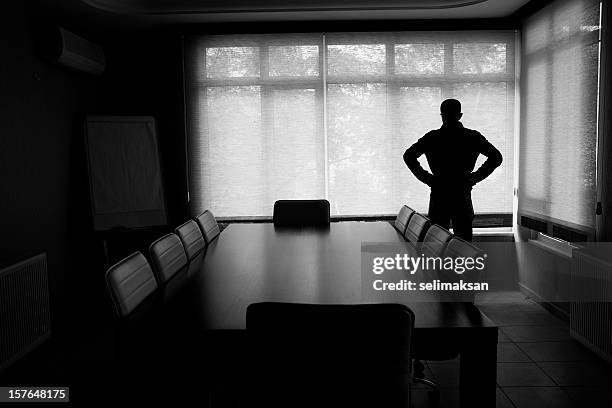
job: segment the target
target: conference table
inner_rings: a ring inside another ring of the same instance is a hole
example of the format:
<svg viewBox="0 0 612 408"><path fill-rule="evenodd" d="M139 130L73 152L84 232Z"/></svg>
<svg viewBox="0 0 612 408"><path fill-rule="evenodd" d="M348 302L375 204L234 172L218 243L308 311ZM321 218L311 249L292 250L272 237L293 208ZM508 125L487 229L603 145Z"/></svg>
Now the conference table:
<svg viewBox="0 0 612 408"><path fill-rule="evenodd" d="M372 299L364 297L361 263L362 243L399 243L405 241L401 234L387 222L337 222L323 228L279 228L270 223L230 224L220 235L177 281L181 282L179 292L170 285L165 290L178 292L180 314L189 316L187 320L198 332L223 339L215 344L215 354L228 354L245 349L246 311L249 304L263 301L338 304L372 303ZM410 294L384 292L376 301L382 303L403 303L415 312L415 342L418 354L418 344L457 348L459 353L459 398L461 407L486 406L495 407L496 394L496 356L498 328L471 303L458 303L440 302L434 296L428 301L410 299Z"/></svg>

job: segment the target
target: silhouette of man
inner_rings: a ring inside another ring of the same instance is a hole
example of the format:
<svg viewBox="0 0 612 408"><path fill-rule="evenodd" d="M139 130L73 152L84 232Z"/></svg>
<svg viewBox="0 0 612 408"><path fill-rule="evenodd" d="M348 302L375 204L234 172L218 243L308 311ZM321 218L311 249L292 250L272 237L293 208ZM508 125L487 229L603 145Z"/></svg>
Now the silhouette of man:
<svg viewBox="0 0 612 408"><path fill-rule="evenodd" d="M430 186L429 219L433 222L449 230L451 221L455 235L468 241L472 241L472 223L474 215L471 197L471 191L473 186L487 177L502 163L502 154L486 138L477 131L465 128L460 121L462 116L461 103L455 99L447 99L442 102L440 109L443 124L441 128L430 131L405 151L403 158L406 164L418 180ZM418 162L418 158L424 153L432 173L427 172ZM481 153L488 158L475 172L474 169L477 159Z"/></svg>

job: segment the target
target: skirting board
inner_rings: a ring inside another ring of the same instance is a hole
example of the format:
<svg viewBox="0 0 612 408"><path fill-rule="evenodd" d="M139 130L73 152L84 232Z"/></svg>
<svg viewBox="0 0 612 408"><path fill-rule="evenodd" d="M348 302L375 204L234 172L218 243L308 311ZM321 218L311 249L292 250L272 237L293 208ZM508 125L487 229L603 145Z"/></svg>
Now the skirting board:
<svg viewBox="0 0 612 408"><path fill-rule="evenodd" d="M531 298L551 313L560 319L568 323L569 323L569 312L549 302L544 300L540 295L520 282L518 284L521 291L527 296Z"/></svg>

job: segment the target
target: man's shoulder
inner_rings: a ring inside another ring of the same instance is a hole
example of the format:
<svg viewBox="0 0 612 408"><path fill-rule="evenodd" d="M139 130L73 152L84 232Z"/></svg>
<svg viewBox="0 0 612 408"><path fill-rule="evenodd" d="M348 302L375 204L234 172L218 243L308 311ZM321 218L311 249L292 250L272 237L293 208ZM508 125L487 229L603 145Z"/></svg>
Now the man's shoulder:
<svg viewBox="0 0 612 408"><path fill-rule="evenodd" d="M464 134L467 136L476 140L480 140L484 139L484 136L478 131L474 129L466 128L464 126Z"/></svg>
<svg viewBox="0 0 612 408"><path fill-rule="evenodd" d="M423 135L421 139L425 140L433 138L440 134L440 129L434 129L429 131Z"/></svg>
<svg viewBox="0 0 612 408"><path fill-rule="evenodd" d="M480 135L482 134L478 131L477 130L465 127L463 127L463 131L467 134L474 135Z"/></svg>

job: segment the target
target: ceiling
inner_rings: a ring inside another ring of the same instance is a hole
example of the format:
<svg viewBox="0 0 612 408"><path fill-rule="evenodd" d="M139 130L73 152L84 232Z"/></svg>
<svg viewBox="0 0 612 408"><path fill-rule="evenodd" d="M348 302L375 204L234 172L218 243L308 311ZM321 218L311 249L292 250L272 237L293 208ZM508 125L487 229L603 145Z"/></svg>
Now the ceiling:
<svg viewBox="0 0 612 408"><path fill-rule="evenodd" d="M122 18L133 18L155 24L205 23L210 22L284 21L329 20L418 19L462 19L507 17L530 0L75 0L80 8L87 8L93 11Z"/></svg>

